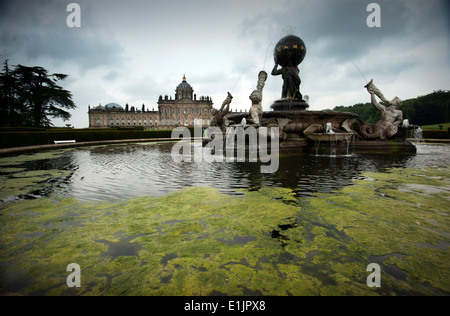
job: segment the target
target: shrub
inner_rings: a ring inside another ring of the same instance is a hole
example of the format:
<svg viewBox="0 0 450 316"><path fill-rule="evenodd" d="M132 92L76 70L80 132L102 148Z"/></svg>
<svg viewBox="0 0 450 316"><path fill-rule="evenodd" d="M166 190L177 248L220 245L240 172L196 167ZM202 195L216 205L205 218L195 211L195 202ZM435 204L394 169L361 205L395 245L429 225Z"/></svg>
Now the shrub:
<svg viewBox="0 0 450 316"><path fill-rule="evenodd" d="M444 130L424 130L423 133L423 138L426 139L448 139L449 137L449 132Z"/></svg>
<svg viewBox="0 0 450 316"><path fill-rule="evenodd" d="M3 131L3 128L0 132L0 148L27 146L38 145L53 144L55 140L75 140L78 142L112 140L138 139L157 138L171 138L171 130L152 130L148 131L142 130L119 130L115 129L97 130L88 129L80 130L69 129L63 130L53 129L55 130L43 130L39 129L34 131L30 130L24 131Z"/></svg>

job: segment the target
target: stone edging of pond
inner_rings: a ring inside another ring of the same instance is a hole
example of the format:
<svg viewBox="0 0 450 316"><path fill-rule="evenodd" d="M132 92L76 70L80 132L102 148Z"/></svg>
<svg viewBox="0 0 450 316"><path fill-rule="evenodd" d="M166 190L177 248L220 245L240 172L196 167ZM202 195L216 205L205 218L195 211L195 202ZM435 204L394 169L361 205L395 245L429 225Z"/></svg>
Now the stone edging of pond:
<svg viewBox="0 0 450 316"><path fill-rule="evenodd" d="M66 143L54 144L40 145L4 148L0 149L0 155L6 155L38 151L47 150L76 147L91 146L109 144L129 143L148 142L164 141L165 142L174 141L178 141L182 138L144 138L142 139L134 139L112 140L93 141L81 142ZM191 140L202 140L203 138L192 137ZM187 140L184 137L183 140Z"/></svg>

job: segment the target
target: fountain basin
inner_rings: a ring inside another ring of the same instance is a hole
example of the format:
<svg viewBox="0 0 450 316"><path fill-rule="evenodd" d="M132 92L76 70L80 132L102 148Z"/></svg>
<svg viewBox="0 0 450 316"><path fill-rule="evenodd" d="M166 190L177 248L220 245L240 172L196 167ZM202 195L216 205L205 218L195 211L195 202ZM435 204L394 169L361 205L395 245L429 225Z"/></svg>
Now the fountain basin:
<svg viewBox="0 0 450 316"><path fill-rule="evenodd" d="M330 111L313 111L306 110L302 111L267 111L262 113L261 123L266 126L272 120L276 122L277 119L289 119L289 123L284 127L283 131L289 133L302 133L307 128L312 125L317 124L324 126L329 122L334 127L342 126L343 122L348 119L358 119L359 117L357 114L348 112ZM243 118L248 118L248 114L246 111L241 113L233 114L227 117L229 125L240 124Z"/></svg>
<svg viewBox="0 0 450 316"><path fill-rule="evenodd" d="M261 122L261 126L283 126L282 131L283 139L280 143L280 152L316 152L314 141L321 141L322 145L326 147L328 143L339 141L349 140L354 136L353 144L355 153L381 153L385 154L390 153L416 153L416 147L410 142L406 140L408 129L412 129L412 127L404 128L400 128L398 133L395 139L385 140L365 140L357 132L364 123L357 114L348 112L332 111L266 111L262 113ZM246 112L234 113L228 116L229 126L240 125L243 118L248 119L250 115ZM347 146L342 146L338 144L344 154L347 152ZM327 124L334 133L325 133ZM289 120L286 125L280 123L281 120Z"/></svg>
<svg viewBox="0 0 450 316"><path fill-rule="evenodd" d="M311 133L306 135L307 138L316 141L330 141L328 142L337 141L345 141L343 140L349 141L353 135L353 133Z"/></svg>

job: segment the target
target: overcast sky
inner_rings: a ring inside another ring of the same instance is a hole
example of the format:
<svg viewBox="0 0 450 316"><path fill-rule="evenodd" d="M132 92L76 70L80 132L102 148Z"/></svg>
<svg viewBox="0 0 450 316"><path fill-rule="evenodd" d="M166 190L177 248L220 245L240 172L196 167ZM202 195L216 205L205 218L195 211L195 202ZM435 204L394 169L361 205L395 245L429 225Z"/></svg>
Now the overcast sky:
<svg viewBox="0 0 450 316"><path fill-rule="evenodd" d="M336 106L369 102L369 95L363 87L366 83L355 63L369 81L371 78L389 100L396 96L404 100L436 91L450 89L450 0L399 0L383 1L349 0L161 0L97 0L93 1L35 0L0 0L0 60L9 59L10 65L42 66L52 73L64 73L70 75L61 85L72 93L76 107L69 122L54 120L54 125L61 126L68 122L78 128L88 127L87 107L113 102L156 109L159 95L173 95L184 74L198 96L210 95L218 109L229 91L233 94L232 109L249 110L251 103L248 96L256 87L258 71L265 70L269 75L263 93L263 109L268 112L273 101L281 97L282 78L271 76L274 46L284 35L293 34L303 38L307 49L306 57L300 66L301 93L309 96L310 110L330 109ZM81 27L68 27L66 21L71 12L66 11L67 5L73 1L81 7ZM366 10L371 1L380 5L381 27L368 27L366 20L371 13Z"/></svg>

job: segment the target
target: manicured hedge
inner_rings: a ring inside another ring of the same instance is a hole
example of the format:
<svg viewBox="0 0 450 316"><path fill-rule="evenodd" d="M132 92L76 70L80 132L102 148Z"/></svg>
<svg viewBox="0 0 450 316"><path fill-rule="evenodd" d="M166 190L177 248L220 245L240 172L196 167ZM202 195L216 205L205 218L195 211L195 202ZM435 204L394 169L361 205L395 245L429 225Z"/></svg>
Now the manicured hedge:
<svg viewBox="0 0 450 316"><path fill-rule="evenodd" d="M39 145L53 144L55 140L76 140L76 142L112 140L155 138L170 138L172 130L153 130L149 131L139 130L121 130L113 129L97 130L87 129L83 130L65 129L55 129L53 130L47 130L43 131L39 130L33 131L0 131L0 148L4 148Z"/></svg>
<svg viewBox="0 0 450 316"><path fill-rule="evenodd" d="M449 131L447 130L424 130L423 133L423 138L426 139L449 139Z"/></svg>

